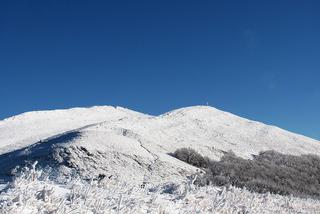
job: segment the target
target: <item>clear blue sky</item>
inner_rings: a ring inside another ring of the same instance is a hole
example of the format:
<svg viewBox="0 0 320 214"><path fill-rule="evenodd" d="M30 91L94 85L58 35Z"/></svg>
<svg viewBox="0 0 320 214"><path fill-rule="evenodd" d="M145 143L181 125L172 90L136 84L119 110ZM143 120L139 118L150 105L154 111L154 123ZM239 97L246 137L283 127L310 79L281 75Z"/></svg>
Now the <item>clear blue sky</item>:
<svg viewBox="0 0 320 214"><path fill-rule="evenodd" d="M159 114L176 108L194 105L210 105L241 116L271 124L315 138L320 139L320 1L300 0L240 1L236 0L198 1L151 0L141 1L104 1L58 0L52 1L0 0L0 119L27 111L97 105L117 105L152 114Z"/></svg>

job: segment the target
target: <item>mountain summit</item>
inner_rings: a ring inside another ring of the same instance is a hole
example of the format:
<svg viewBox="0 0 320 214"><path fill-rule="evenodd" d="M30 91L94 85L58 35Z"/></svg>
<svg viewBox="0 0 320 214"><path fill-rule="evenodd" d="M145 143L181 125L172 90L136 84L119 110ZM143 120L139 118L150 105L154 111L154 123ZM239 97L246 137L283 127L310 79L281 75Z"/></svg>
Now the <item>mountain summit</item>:
<svg viewBox="0 0 320 214"><path fill-rule="evenodd" d="M22 165L26 162L37 161L43 166L54 166L64 173L68 173L74 169L85 177L96 177L102 174L108 176L114 176L124 181L129 177L134 181L140 182L147 179L154 182L160 182L181 179L198 169L174 158L169 154L180 148L193 148L201 154L217 160L227 152L232 151L238 156L245 158L250 158L262 151L273 150L281 153L298 155L311 153L320 154L320 141L286 131L277 127L245 119L209 106L196 106L179 109L157 116L151 116L120 107L97 106L89 108L75 108L64 110L42 111L30 112L8 118L0 122L0 177L11 176L12 172L16 165Z"/></svg>

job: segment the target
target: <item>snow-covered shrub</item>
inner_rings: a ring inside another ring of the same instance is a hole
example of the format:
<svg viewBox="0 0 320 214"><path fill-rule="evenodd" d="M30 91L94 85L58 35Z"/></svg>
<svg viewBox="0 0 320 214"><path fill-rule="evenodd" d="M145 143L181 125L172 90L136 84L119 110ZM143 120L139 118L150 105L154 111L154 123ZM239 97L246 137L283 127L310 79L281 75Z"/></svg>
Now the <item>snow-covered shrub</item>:
<svg viewBox="0 0 320 214"><path fill-rule="evenodd" d="M196 184L201 185L206 185L211 184L219 186L230 186L230 185L242 188L244 187L249 190L260 193L265 193L269 192L284 195L290 195L290 194L301 197L311 197L320 198L320 158L314 155L306 155L298 156L282 154L274 151L265 151L256 156L251 160L245 159L238 157L232 153L228 153L223 156L220 161L207 160L205 157L206 163L206 173L198 177ZM198 153L191 151L188 149L180 149L179 154L183 151L187 151L189 152L182 152L182 155L175 155L179 159L196 166L189 159L193 160L196 153L197 160L201 160ZM191 158L187 157L190 153Z"/></svg>
<svg viewBox="0 0 320 214"><path fill-rule="evenodd" d="M174 157L191 165L202 168L207 168L209 159L203 156L194 150L190 148L182 148L177 150L172 154L170 154Z"/></svg>
<svg viewBox="0 0 320 214"><path fill-rule="evenodd" d="M268 193L264 194L252 193L244 189L232 187L221 187L207 186L199 187L192 185L192 182L180 183L167 183L155 185L149 184L144 188L130 184L106 178L100 181L93 181L87 182L77 177L69 179L65 184L57 183L46 178L51 177L42 171L33 168L26 169L10 184L6 190L0 193L0 213L3 214L31 214L35 213L42 214L62 214L66 213L73 214L85 213L92 214L113 213L117 214L138 213L165 214L223 213L227 214L236 213L251 213L255 214L274 213L289 213L296 214L319 213L320 207L320 202L316 200L296 198L289 196L272 195Z"/></svg>

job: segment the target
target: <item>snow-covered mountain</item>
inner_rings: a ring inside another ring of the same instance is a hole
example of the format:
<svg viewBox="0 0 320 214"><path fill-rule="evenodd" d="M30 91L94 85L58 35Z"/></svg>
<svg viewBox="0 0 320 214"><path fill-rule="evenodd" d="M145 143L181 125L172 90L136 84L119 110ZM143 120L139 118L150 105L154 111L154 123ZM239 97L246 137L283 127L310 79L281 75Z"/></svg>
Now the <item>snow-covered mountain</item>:
<svg viewBox="0 0 320 214"><path fill-rule="evenodd" d="M213 159L218 159L231 149L235 154L244 158L250 158L261 151L272 149L285 154L320 154L320 141L286 131L280 128L249 120L206 106L198 106L178 109L159 116L151 116L119 107L102 106L88 108L77 108L62 110L29 112L0 121L0 213L125 213L319 213L320 201L309 198L299 198L269 194L252 193L247 190L234 187L226 188L211 186L200 187L193 185L194 174L200 170L173 157L169 154L180 148L188 147ZM30 167L18 170L18 174L11 183L3 184L15 175L17 165L26 165Z"/></svg>
<svg viewBox="0 0 320 214"><path fill-rule="evenodd" d="M207 106L196 106L175 110L159 116L151 116L119 107L102 106L87 108L77 108L62 110L29 112L0 121L0 177L10 176L13 168L27 161L37 161L43 165L53 165L68 174L71 169L75 169L82 175L86 177L97 177L100 173L109 177L114 176L121 180L128 180L140 182L147 180L154 183L183 179L197 169L170 156L177 148L190 147L201 153L214 159L218 159L227 151L232 150L236 155L246 158L261 151L273 149L279 152L291 154L320 154L320 141L286 131L277 127L245 119L232 114Z"/></svg>

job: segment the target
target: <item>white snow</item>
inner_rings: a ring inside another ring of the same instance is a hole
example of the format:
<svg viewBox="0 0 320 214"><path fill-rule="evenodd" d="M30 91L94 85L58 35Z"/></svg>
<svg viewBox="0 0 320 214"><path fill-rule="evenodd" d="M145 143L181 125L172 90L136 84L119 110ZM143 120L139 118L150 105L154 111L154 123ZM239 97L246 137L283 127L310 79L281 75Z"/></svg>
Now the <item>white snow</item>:
<svg viewBox="0 0 320 214"><path fill-rule="evenodd" d="M8 118L4 120L0 121L0 154L19 148L30 145L36 142L61 133L75 129L102 122L116 120L123 118L130 117L144 116L143 114L119 107L104 106L85 108L75 108L63 110L41 111L29 112Z"/></svg>

